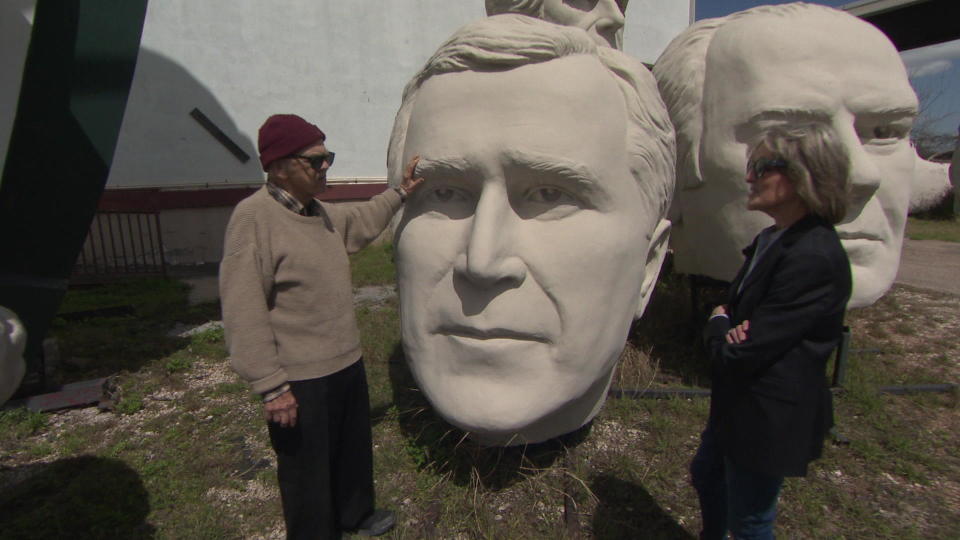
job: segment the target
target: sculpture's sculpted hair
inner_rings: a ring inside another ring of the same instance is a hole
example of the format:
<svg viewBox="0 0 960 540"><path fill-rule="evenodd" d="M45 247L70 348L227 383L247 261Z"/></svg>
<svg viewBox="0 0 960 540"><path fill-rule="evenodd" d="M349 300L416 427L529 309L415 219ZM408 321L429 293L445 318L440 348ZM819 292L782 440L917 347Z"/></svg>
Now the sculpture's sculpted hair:
<svg viewBox="0 0 960 540"><path fill-rule="evenodd" d="M487 16L510 13L517 13L539 18L543 18L543 8L544 0L485 0L485 5Z"/></svg>
<svg viewBox="0 0 960 540"><path fill-rule="evenodd" d="M824 123L811 123L797 126L775 126L763 132L762 141L754 148L765 147L788 164L786 174L810 212L819 216L833 224L839 223L845 217L850 187L850 157L834 129Z"/></svg>
<svg viewBox="0 0 960 540"><path fill-rule="evenodd" d="M631 173L659 216L665 216L672 200L674 188L675 146L673 129L665 106L660 98L654 78L640 62L616 50L597 46L584 30L558 25L523 15L506 14L489 17L462 27L443 44L405 88L401 106L397 114L388 149L387 163L390 185L398 185L402 177L404 145L409 121L421 85L432 76L462 71L501 71L578 54L594 56L610 71L623 96L628 113L626 149L629 157Z"/></svg>
<svg viewBox="0 0 960 540"><path fill-rule="evenodd" d="M544 0L485 0L486 15L491 16L500 14L513 13L522 14L542 19L544 14ZM625 12L629 0L616 0L622 12Z"/></svg>
<svg viewBox="0 0 960 540"><path fill-rule="evenodd" d="M703 116L702 105L707 52L715 34L728 22L753 15L768 14L785 18L804 13L825 13L845 19L860 20L842 11L822 5L798 2L788 4L760 6L735 13L725 17L701 20L689 27L671 41L654 65L653 72L676 131L677 157L677 180L679 189L694 188L703 182L699 161L700 141L703 130Z"/></svg>

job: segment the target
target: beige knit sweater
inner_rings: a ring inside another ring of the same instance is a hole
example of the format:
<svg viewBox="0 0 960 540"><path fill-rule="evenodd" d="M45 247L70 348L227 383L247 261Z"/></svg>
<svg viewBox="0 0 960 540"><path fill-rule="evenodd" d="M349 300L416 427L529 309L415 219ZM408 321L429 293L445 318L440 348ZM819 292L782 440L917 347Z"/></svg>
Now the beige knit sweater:
<svg viewBox="0 0 960 540"><path fill-rule="evenodd" d="M264 187L237 205L228 224L220 270L220 291L225 331L232 368L259 393L267 392L289 381L311 379L332 374L354 363L361 355L359 335L354 312L348 254L360 250L383 231L402 202L399 194L391 189L362 204L349 208L321 203L323 214L317 217L301 216L287 209L271 197Z"/></svg>

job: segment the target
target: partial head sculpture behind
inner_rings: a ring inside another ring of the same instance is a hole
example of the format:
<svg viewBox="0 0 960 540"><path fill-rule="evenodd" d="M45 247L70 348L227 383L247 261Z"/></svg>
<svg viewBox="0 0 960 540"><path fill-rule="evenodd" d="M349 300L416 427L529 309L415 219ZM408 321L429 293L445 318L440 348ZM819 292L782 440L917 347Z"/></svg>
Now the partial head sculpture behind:
<svg viewBox="0 0 960 540"><path fill-rule="evenodd" d="M403 165L413 154L423 156L416 171L427 183L408 200L395 235L404 350L411 369L425 395L443 417L485 444L508 445L538 442L573 431L592 419L604 402L612 373L633 319L642 313L659 273L669 234L669 222L664 219L672 197L674 157L673 131L651 74L638 62L612 49L597 46L584 31L518 15L500 15L466 26L445 43L407 87L390 142L387 164L392 185L399 182Z"/></svg>
<svg viewBox="0 0 960 540"><path fill-rule="evenodd" d="M797 3L754 8L724 18L699 21L673 40L653 68L677 132L678 156L677 176L678 188L671 212L676 270L730 281L742 262L741 251L770 220L761 213L745 211L747 185L743 182L747 153L766 127L816 121L832 125L850 155L852 188L846 218L836 227L852 264L854 284L850 307L869 306L888 290L896 276L917 156L909 144L909 134L918 104L901 60L889 39L873 26L842 11L814 4Z"/></svg>
<svg viewBox="0 0 960 540"><path fill-rule="evenodd" d="M954 202L953 207L955 216L960 214L960 133L958 133L957 141L949 169L949 176L953 191Z"/></svg>
<svg viewBox="0 0 960 540"><path fill-rule="evenodd" d="M487 16L511 13L522 14L558 24L580 28L588 32L592 39L600 45L622 50L622 37L628 0L485 0Z"/></svg>
<svg viewBox="0 0 960 540"><path fill-rule="evenodd" d="M26 370L26 365L23 355L26 344L26 331L22 323L14 312L0 305L0 405L4 404L15 392L20 385Z"/></svg>
<svg viewBox="0 0 960 540"><path fill-rule="evenodd" d="M920 157L918 152L915 168L914 179L911 188L911 197L909 209L910 213L927 211L937 206L950 194L951 186L949 175L949 164L929 161Z"/></svg>

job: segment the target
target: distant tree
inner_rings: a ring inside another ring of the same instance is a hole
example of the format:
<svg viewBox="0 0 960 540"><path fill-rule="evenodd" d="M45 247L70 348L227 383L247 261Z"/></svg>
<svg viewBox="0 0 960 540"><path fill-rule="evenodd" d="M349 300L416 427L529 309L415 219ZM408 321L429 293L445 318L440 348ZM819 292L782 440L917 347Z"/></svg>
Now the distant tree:
<svg viewBox="0 0 960 540"><path fill-rule="evenodd" d="M946 74L942 73L939 77L910 78L910 82L916 93L920 103L920 110L911 133L911 141L916 148L919 156L926 159L935 154L955 149L958 138L957 130L943 131L942 125L948 119L960 120L960 111L954 111L946 113L934 113L935 105L947 96L952 95L947 88Z"/></svg>

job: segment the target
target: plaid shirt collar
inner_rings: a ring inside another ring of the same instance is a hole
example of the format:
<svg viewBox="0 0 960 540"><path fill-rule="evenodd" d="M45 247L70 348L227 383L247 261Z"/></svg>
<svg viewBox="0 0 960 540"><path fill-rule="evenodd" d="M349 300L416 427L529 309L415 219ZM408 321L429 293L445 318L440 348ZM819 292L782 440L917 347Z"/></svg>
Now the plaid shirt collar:
<svg viewBox="0 0 960 540"><path fill-rule="evenodd" d="M311 199L310 203L306 207L287 191L271 182L267 181L266 186L269 194L279 203L289 210L299 215L304 216L312 217L320 215L320 205L315 199Z"/></svg>

